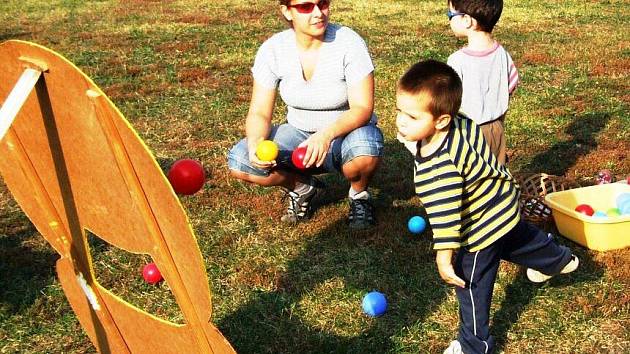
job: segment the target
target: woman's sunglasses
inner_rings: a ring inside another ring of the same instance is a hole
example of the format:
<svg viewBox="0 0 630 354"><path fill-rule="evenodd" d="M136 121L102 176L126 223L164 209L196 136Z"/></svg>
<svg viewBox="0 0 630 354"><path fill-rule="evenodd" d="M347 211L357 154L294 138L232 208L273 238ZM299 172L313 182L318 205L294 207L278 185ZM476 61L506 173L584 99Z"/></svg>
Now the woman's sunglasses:
<svg viewBox="0 0 630 354"><path fill-rule="evenodd" d="M328 9L330 4L330 0L322 0L317 3L308 2L290 5L287 5L288 8L294 8L300 13L307 14L305 13L310 13L314 10L315 6L317 6L321 12Z"/></svg>

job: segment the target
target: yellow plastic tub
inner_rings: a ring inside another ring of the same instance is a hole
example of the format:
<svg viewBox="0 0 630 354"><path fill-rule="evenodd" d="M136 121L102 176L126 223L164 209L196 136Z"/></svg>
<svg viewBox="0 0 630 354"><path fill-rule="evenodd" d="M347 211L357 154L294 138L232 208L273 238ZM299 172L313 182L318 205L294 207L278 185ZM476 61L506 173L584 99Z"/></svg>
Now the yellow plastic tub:
<svg viewBox="0 0 630 354"><path fill-rule="evenodd" d="M573 210L580 204L589 204L593 209L605 211L616 206L616 198L623 193L630 192L630 184L613 183L572 189L548 194L545 198L546 203L552 210L553 217L560 234L587 248L599 251L603 251L624 248L630 246L630 215L626 215L602 218L584 215Z"/></svg>

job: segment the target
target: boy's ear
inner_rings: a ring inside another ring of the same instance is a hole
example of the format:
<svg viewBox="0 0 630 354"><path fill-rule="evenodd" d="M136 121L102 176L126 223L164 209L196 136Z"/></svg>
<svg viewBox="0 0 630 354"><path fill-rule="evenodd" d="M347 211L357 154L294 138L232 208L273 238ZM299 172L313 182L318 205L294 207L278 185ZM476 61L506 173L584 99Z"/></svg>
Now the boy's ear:
<svg viewBox="0 0 630 354"><path fill-rule="evenodd" d="M465 16L464 14L464 19L466 22L466 27L469 28L476 29L478 28L478 24L476 19L471 16L467 14Z"/></svg>
<svg viewBox="0 0 630 354"><path fill-rule="evenodd" d="M452 119L452 118L450 114L442 114L436 119L435 124L435 128L439 130L443 130L449 126Z"/></svg>

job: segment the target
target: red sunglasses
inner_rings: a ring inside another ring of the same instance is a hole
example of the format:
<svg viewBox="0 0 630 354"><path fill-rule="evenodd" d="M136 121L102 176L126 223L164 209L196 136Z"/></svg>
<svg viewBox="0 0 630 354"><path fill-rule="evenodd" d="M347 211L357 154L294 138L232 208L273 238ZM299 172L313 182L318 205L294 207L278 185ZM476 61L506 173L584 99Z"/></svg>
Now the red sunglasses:
<svg viewBox="0 0 630 354"><path fill-rule="evenodd" d="M311 13L314 9L316 5L320 10L321 11L327 10L329 8L330 4L330 0L322 0L318 2L320 3L315 3L309 2L290 5L287 5L288 8L294 7L299 13L304 13L302 14Z"/></svg>

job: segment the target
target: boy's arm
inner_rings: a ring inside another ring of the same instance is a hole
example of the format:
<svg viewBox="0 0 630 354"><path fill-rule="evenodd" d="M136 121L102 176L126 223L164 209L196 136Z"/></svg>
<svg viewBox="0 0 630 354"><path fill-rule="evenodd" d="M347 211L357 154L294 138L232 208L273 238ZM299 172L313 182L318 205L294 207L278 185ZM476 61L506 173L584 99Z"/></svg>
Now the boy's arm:
<svg viewBox="0 0 630 354"><path fill-rule="evenodd" d="M462 222L461 218L464 190L464 178L458 164L461 164L462 156L469 149L459 149L462 137L457 127L452 133L447 144L448 153L435 156L428 161L416 161L416 165L414 182L417 193L426 211L433 234L433 249L437 251L436 261L441 278L448 283L456 286L465 287L465 282L455 274L452 264L453 250L461 247L461 232Z"/></svg>
<svg viewBox="0 0 630 354"><path fill-rule="evenodd" d="M425 184L416 183L416 191L419 195L427 214L433 233L433 250L449 250L458 249L461 245L461 227L462 197L464 192L463 187L463 179L458 172L447 167L438 168L421 177L417 176L418 179L426 178L430 182Z"/></svg>
<svg viewBox="0 0 630 354"><path fill-rule="evenodd" d="M508 55L508 91L511 97L512 94L516 89L519 83L519 76L518 71L511 57L508 52L507 57Z"/></svg>
<svg viewBox="0 0 630 354"><path fill-rule="evenodd" d="M447 283L452 285L462 287L460 288L465 288L466 285L464 280L457 276L453 267L452 263L453 249L445 249L443 250L438 250L436 256L436 261L440 277Z"/></svg>

